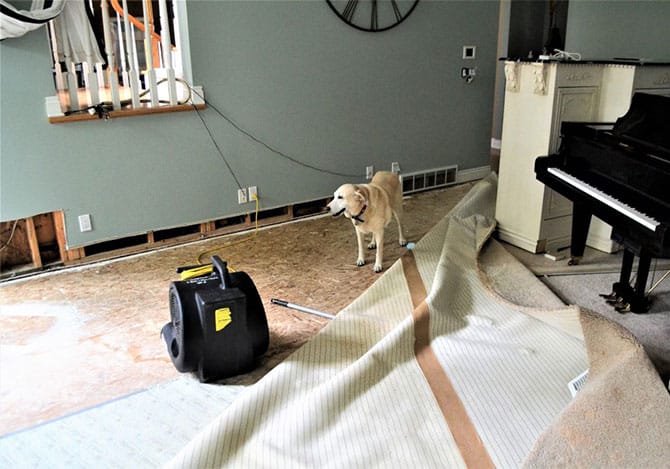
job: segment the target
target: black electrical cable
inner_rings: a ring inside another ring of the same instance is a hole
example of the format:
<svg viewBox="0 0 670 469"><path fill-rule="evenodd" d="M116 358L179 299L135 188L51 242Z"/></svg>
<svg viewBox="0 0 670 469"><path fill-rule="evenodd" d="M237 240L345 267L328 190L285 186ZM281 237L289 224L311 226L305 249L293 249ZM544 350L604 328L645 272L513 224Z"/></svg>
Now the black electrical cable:
<svg viewBox="0 0 670 469"><path fill-rule="evenodd" d="M200 119L208 134L210 139L214 145L220 156L226 165L232 176L237 184L239 189L243 190L242 186L235 173L227 160L218 144L214 138L210 129L203 118L196 106L194 106L194 110Z"/></svg>
<svg viewBox="0 0 670 469"><path fill-rule="evenodd" d="M96 114L100 119L105 118L109 118L109 114L113 109L112 104L102 103L98 104L79 109L66 111L64 113L65 116L69 116L73 114L82 113L87 113Z"/></svg>
<svg viewBox="0 0 670 469"><path fill-rule="evenodd" d="M199 97L207 106L211 108L221 117L241 133L253 141L261 145L273 153L286 159L298 165L321 173L350 178L359 178L361 175L356 175L338 172L319 167L306 163L279 150L266 143L251 133L244 129L226 115L183 80L178 80L188 88L192 94L193 93ZM214 145L240 189L244 189L235 174L208 126L193 101L193 107L206 130L210 139ZM99 103L99 104L75 110L67 111L63 114L67 116L73 114L94 111L100 119L109 117L109 112L113 110L111 103ZM130 100L122 104L125 105L130 104ZM162 79L159 84L167 80Z"/></svg>
<svg viewBox="0 0 670 469"><path fill-rule="evenodd" d="M301 161L275 148L261 140L257 137L242 128L230 118L223 113L218 108L208 101L194 89L191 88L192 93L200 97L207 106L213 109L216 113L230 124L241 133L245 135L252 140L263 146L270 151L300 166L319 172L336 176L340 176L350 178L358 178L362 175L355 175L333 171L315 166Z"/></svg>

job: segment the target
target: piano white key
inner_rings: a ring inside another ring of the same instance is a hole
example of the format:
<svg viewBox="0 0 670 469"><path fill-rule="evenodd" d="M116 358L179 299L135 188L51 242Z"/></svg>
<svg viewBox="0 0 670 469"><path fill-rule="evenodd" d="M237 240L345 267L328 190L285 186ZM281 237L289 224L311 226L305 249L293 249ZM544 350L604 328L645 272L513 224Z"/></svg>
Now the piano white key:
<svg viewBox="0 0 670 469"><path fill-rule="evenodd" d="M551 167L547 169L547 171L565 182L607 205L652 231L656 231L660 223L654 219L642 213L626 204L621 202L600 190L557 168Z"/></svg>

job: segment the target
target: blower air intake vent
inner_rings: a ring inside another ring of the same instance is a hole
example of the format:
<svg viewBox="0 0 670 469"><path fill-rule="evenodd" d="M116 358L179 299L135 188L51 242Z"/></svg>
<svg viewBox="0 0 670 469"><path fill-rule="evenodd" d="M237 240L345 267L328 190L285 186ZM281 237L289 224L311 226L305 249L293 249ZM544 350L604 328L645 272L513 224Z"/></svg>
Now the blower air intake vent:
<svg viewBox="0 0 670 469"><path fill-rule="evenodd" d="M405 174L402 174L403 194L413 193L441 187L446 187L455 184L458 168L456 165L446 167L428 170Z"/></svg>

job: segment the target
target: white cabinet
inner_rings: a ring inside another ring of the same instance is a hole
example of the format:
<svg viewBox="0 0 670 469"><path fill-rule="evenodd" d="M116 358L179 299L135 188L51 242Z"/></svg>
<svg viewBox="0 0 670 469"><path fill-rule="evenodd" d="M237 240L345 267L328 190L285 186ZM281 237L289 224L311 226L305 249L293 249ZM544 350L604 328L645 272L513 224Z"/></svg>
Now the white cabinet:
<svg viewBox="0 0 670 469"><path fill-rule="evenodd" d="M570 245L571 203L535 179L534 162L537 157L549 155L558 149L561 123L566 120L581 121L594 121L597 115L602 67L589 64L535 63L506 62L507 88L505 98L496 213L499 235L501 239L532 252L540 252Z"/></svg>
<svg viewBox="0 0 670 469"><path fill-rule="evenodd" d="M560 142L560 128L563 121L613 122L628 110L632 94L636 91L670 94L670 66L643 66L602 63L517 62L508 60L505 64L506 87L496 209L499 237L503 240L531 252L553 251L570 245L572 203L535 179L534 159L557 152ZM611 227L594 217L586 244L606 252L613 252L617 247L610 239Z"/></svg>

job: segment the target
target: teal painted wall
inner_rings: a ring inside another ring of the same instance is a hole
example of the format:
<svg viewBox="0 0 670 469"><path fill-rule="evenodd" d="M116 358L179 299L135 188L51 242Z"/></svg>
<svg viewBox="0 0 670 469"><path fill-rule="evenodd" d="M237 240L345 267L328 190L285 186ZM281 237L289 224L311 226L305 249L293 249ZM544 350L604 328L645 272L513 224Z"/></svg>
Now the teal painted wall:
<svg viewBox="0 0 670 469"><path fill-rule="evenodd" d="M491 1L422 1L409 19L398 28L379 34L362 33L343 24L323 1L187 1L194 84L203 86L208 100L246 130L286 154L314 167L362 177L366 164L383 170L398 160L404 173L457 163L463 170L488 165L497 41L498 3ZM54 94L49 72L51 66L45 31L39 30L25 36L0 42L0 184L0 220L9 220L60 209L65 210L68 245L74 247L123 236L250 212L254 204L237 205L237 184L209 139L199 117L193 112L55 125L47 124L43 98ZM258 185L263 209L325 197L339 184L356 179L316 171L285 159L243 135L210 109L201 112L242 186ZM77 215L90 212L94 231L79 234ZM463 65L477 66L477 79L467 86L459 76ZM477 45L477 60L465 62L461 57L463 45Z"/></svg>
<svg viewBox="0 0 670 469"><path fill-rule="evenodd" d="M566 50L581 53L583 58L601 58L628 57L641 58L659 61L670 61L670 0L571 0L568 12L566 39Z"/></svg>

